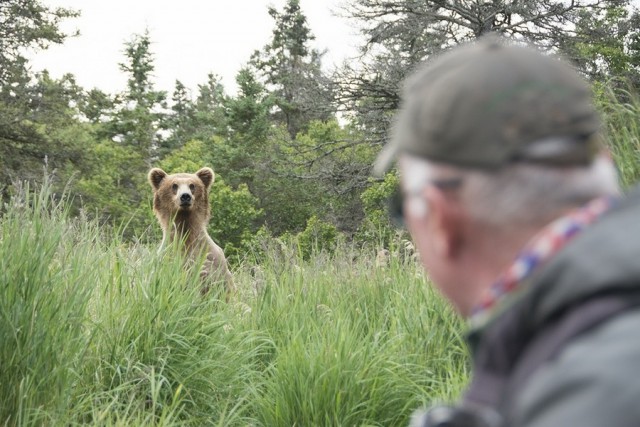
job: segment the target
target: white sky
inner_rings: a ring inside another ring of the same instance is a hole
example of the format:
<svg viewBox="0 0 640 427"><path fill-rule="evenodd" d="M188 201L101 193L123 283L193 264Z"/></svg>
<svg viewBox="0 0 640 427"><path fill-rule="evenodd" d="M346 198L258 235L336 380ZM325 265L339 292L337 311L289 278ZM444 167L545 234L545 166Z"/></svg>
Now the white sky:
<svg viewBox="0 0 640 427"><path fill-rule="evenodd" d="M41 0L48 7L66 7L81 10L81 17L64 21L61 28L67 31L80 30L80 36L68 39L63 45L55 45L44 51L38 51L30 57L33 71L47 69L55 79L66 73L75 74L78 83L87 90L96 87L110 94L125 90L126 76L119 69L118 63L125 62L124 43L131 40L134 34L144 34L145 28L149 30L155 67L154 78L155 88L172 93L177 78L195 93L198 84L206 84L207 74L212 72L220 76L227 92L231 94L236 90L235 77L240 67L246 63L254 50L260 49L270 41L275 21L267 14L267 7L272 4L281 12L286 0ZM307 18L308 25L315 37L312 47L327 51L323 65L328 69L355 55L357 40L356 30L350 27L351 23L332 14L340 5L342 0L300 0L301 9Z"/></svg>

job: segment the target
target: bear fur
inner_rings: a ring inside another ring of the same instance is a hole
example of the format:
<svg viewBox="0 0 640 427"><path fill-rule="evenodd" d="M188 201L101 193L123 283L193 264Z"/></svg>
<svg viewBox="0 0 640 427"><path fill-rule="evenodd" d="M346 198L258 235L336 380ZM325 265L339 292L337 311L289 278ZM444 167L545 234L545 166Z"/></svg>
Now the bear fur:
<svg viewBox="0 0 640 427"><path fill-rule="evenodd" d="M188 257L192 260L197 260L206 253L206 257L201 274L203 281L202 293L205 294L209 289L208 283L224 279L228 299L235 289L234 284L223 250L212 240L207 231L207 227L210 217L210 208L208 194L211 185L214 181L215 177L212 169L205 167L199 170L194 174L186 173L168 174L160 168L154 168L149 171L148 179L153 189L153 210L163 230L163 238L161 247L177 239L184 244Z"/></svg>

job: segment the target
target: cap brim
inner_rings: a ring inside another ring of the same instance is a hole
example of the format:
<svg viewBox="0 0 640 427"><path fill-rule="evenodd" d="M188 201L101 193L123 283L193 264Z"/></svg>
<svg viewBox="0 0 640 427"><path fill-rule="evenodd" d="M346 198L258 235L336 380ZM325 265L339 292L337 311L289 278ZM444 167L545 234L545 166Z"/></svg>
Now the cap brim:
<svg viewBox="0 0 640 427"><path fill-rule="evenodd" d="M398 152L398 144L388 143L382 149L375 161L372 170L372 175L379 178L383 177L385 174L391 167L396 160Z"/></svg>

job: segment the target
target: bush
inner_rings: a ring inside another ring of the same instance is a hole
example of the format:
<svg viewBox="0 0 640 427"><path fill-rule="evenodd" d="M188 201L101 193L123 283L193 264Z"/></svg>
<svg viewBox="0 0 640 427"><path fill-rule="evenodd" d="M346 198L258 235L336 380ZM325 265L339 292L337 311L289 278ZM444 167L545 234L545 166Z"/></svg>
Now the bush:
<svg viewBox="0 0 640 427"><path fill-rule="evenodd" d="M300 253L303 259L308 259L314 254L324 251L331 253L335 250L338 239L339 233L336 227L329 223L321 221L315 215L308 219L306 229L297 234L296 239Z"/></svg>
<svg viewBox="0 0 640 427"><path fill-rule="evenodd" d="M388 209L389 200L399 188L399 176L394 172L386 174L383 181L370 179L371 185L362 193L361 198L365 214L365 217L356 235L356 240L366 245L373 245L378 248L385 248L389 249L398 232L395 225L391 222Z"/></svg>
<svg viewBox="0 0 640 427"><path fill-rule="evenodd" d="M208 229L213 239L222 246L228 259L236 265L248 250L250 246L256 230L255 224L262 212L257 206L258 201L249 191L245 184L240 184L235 191L225 184L221 179L214 183L211 191L210 200L212 216Z"/></svg>

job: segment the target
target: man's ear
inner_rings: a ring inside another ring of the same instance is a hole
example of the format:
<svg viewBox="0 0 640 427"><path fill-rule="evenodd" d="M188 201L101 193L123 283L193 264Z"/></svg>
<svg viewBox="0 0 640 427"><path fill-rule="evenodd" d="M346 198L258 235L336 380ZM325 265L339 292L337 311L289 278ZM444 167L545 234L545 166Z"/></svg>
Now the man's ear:
<svg viewBox="0 0 640 427"><path fill-rule="evenodd" d="M459 201L456 197L432 185L427 185L424 190L428 208L427 221L432 222L431 233L431 239L433 239L434 246L440 255L446 258L453 258L457 257L463 247L464 241L464 229L465 223L461 205Z"/></svg>
<svg viewBox="0 0 640 427"><path fill-rule="evenodd" d="M214 173L212 169L207 167L204 167L197 171L196 174L201 180L205 186L207 190L214 181L215 177Z"/></svg>
<svg viewBox="0 0 640 427"><path fill-rule="evenodd" d="M148 178L148 179L150 183L154 190L158 190L159 187L162 181L167 175L162 169L157 168L153 168L149 171Z"/></svg>

